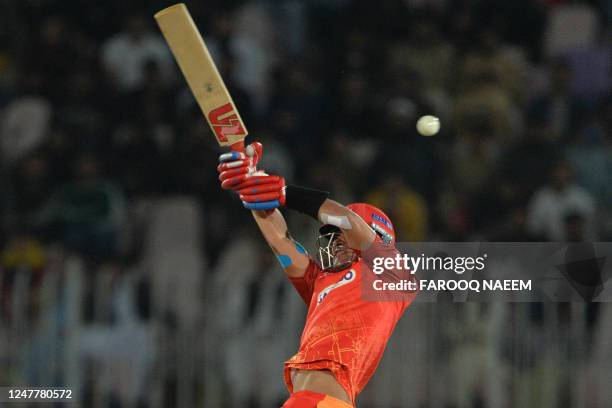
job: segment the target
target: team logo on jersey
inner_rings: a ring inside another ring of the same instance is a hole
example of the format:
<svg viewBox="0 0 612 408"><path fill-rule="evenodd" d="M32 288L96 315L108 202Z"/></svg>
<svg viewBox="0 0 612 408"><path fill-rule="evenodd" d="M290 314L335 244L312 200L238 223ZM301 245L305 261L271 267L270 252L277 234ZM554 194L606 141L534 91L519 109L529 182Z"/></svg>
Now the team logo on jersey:
<svg viewBox="0 0 612 408"><path fill-rule="evenodd" d="M216 138L221 142L227 142L227 136L239 136L245 134L245 132L241 124L237 114L234 110L232 104L229 102L209 112L208 117L210 123L214 131Z"/></svg>
<svg viewBox="0 0 612 408"><path fill-rule="evenodd" d="M319 293L317 301L317 305L319 305L330 292L339 287L347 284L355 280L356 272L352 269L345 273L341 279L337 282L325 288Z"/></svg>

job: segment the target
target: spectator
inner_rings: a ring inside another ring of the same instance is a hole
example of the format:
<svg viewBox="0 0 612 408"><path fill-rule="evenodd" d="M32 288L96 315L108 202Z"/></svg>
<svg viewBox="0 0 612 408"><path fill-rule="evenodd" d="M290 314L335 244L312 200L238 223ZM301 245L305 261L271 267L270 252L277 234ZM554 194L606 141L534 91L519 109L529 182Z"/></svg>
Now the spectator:
<svg viewBox="0 0 612 408"><path fill-rule="evenodd" d="M570 242L583 242L585 235L585 222L584 218L581 214L577 213L568 213L564 218L564 226L566 239Z"/></svg>
<svg viewBox="0 0 612 408"><path fill-rule="evenodd" d="M15 170L13 176L15 181L14 186L14 201L11 205L17 213L22 219L26 219L34 215L40 208L50 193L52 186L52 181L50 175L50 168L47 157L41 152L38 152L21 161Z"/></svg>
<svg viewBox="0 0 612 408"><path fill-rule="evenodd" d="M532 234L527 227L526 210L524 206L518 206L510 210L510 215L501 226L498 231L493 232L490 237L490 241L505 242L533 242L544 241L545 237Z"/></svg>
<svg viewBox="0 0 612 408"><path fill-rule="evenodd" d="M11 88L13 87L15 78L15 68L14 63L16 62L12 60L8 50L4 48L0 48L0 106L4 105L12 90Z"/></svg>
<svg viewBox="0 0 612 408"><path fill-rule="evenodd" d="M152 32L142 16L132 15L126 21L123 31L107 40L102 47L102 61L108 75L119 91L125 92L130 91L143 84L145 77L145 65L148 61L152 60L158 63L164 81L170 81L172 74L173 62L166 45L160 37Z"/></svg>
<svg viewBox="0 0 612 408"><path fill-rule="evenodd" d="M544 47L547 55L553 57L561 55L574 49L590 46L595 42L599 28L598 20L593 6L579 2L566 2L571 4L562 4L555 6L549 7Z"/></svg>
<svg viewBox="0 0 612 408"><path fill-rule="evenodd" d="M6 108L0 120L0 159L9 164L13 164L43 143L48 134L48 130L53 110L52 106L41 94L42 77L40 73L34 72L24 72L20 80L20 96L13 100Z"/></svg>
<svg viewBox="0 0 612 408"><path fill-rule="evenodd" d="M378 169L382 166L390 172L397 173L410 182L412 187L419 193L429 199L432 195L434 187L433 179L435 167L438 163L434 151L436 145L434 141L422 137L416 132L415 123L420 116L436 111L425 93L422 80L414 71L393 70L390 76L394 86L386 88L375 112L376 121L372 123L369 135L380 134L375 160L371 163ZM378 184L378 179L370 176L368 181L370 185ZM394 148L401 145L403 148Z"/></svg>
<svg viewBox="0 0 612 408"><path fill-rule="evenodd" d="M304 306L291 291L270 254L251 242L252 230L242 225L251 215L236 197L219 189L215 171L219 151L185 80L173 81L177 67L151 18L164 2L95 2L7 1L0 16L0 246L0 361L0 383L43 385L62 377L75 385L75 394L92 394L83 406L192 406L198 397L205 406L271 406L285 390L278 376L267 376L299 339L275 333L297 333ZM287 181L331 191L334 199L347 203L367 198L390 212L401 239L463 241L488 237L500 241L589 240L606 220L612 232L612 99L600 103L610 91L610 38L598 37L610 28L612 1L520 0L506 1L392 0L375 3L364 0L228 0L207 2L187 2L250 133L266 147L260 168L287 176ZM590 342L588 327L575 323L582 305L572 305L559 317L543 306L537 329L530 326L536 312L517 304L493 319L488 309L418 304L416 313L396 327L401 336L389 358L396 369L375 379L382 386L369 389L359 406L501 406L611 406L610 311L602 308L593 362L597 378L569 381L572 372L580 374ZM125 207L123 193L130 200L128 210L143 220L133 235L143 243L130 258L151 280L151 330L127 306L135 299L133 270L117 259ZM417 135L414 122L425 113L441 117L443 133L431 139ZM82 351L94 363L88 368L62 359L79 359L70 333L81 334ZM298 238L313 230L315 221L287 218ZM58 245L44 245L45 234L21 230L33 218ZM112 327L78 327L102 316L117 323ZM105 263L105 268L83 269L82 257ZM172 204L180 194L191 204L160 209L159 203ZM39 319L1 320L7 316L26 316L37 307ZM577 178L573 184L568 165L556 164L563 152ZM405 375L439 369L439 376L412 375L408 384ZM101 163L109 168L112 182L101 178ZM91 377L89 387L78 387L80 377ZM578 401L584 394L598 396L600 401ZM192 217L188 208L202 208L202 216ZM418 355L410 365L397 356ZM532 83L525 82L526 67L534 74ZM511 359L511 373L499 359ZM72 181L70 166L74 161L77 177ZM570 349L569 359L557 358Z"/></svg>
<svg viewBox="0 0 612 408"><path fill-rule="evenodd" d="M460 134L452 148L451 163L450 162L451 175L450 177L454 185L461 186L464 191L469 194L478 194L486 187L491 175L497 166L497 160L499 160L501 147L499 141L491 135L491 129L488 125L488 120L484 117L479 116L473 118L470 133Z"/></svg>
<svg viewBox="0 0 612 408"><path fill-rule="evenodd" d="M25 273L26 279L21 279L21 282L27 282L32 295L28 300L28 317L32 318L36 316L36 291L40 284L47 261L45 251L41 242L28 231L24 230L17 230L6 245L0 251L0 321L3 318L10 320L13 313L12 306L14 306L13 297L13 289L16 284L16 275Z"/></svg>
<svg viewBox="0 0 612 408"><path fill-rule="evenodd" d="M475 125L487 129L488 134L492 140L500 142L511 139L515 130L520 128L521 122L517 123L517 115L516 108L509 94L500 86L494 73L473 66L473 71L468 71L467 76L459 90L460 96L456 98L454 108L454 119L456 123L456 129L459 134L468 133L473 133Z"/></svg>
<svg viewBox="0 0 612 408"><path fill-rule="evenodd" d="M212 31L207 38L207 44L215 60L220 61L227 55L236 60L231 76L225 78L247 92L256 113L262 114L269 103L269 75L276 59L276 50L273 46L270 17L263 6L255 2L248 2L234 12L225 10L216 14L211 23Z"/></svg>
<svg viewBox="0 0 612 408"><path fill-rule="evenodd" d="M372 90L367 79L363 74L355 72L351 72L344 75L341 79L338 90L339 96L334 123L339 126L349 126L352 133L354 133L353 137L359 136L361 132L373 131L372 124L366 119L372 115L373 108L371 98Z"/></svg>
<svg viewBox="0 0 612 408"><path fill-rule="evenodd" d="M104 98L104 92L99 91L104 86L100 86L100 81L95 75L96 73L89 70L78 71L78 69L67 76L66 81L63 85L66 89L63 90L61 102L56 103L58 110L59 124L73 135L80 135L78 146L85 146L88 148L98 148L101 144L106 123L106 118L102 109Z"/></svg>
<svg viewBox="0 0 612 408"><path fill-rule="evenodd" d="M63 101L66 88L67 77L71 72L75 64L82 56L84 49L76 47L75 41L77 37L76 33L72 31L70 26L62 16L54 15L45 19L40 26L38 37L33 45L38 51L27 56L26 66L32 69L39 67L45 67L45 74L43 78L43 85L46 94L54 104Z"/></svg>
<svg viewBox="0 0 612 408"><path fill-rule="evenodd" d="M392 174L385 178L382 184L367 194L365 201L380 208L385 208L385 211L394 222L397 235L401 241L417 242L426 240L428 236L429 219L428 218L428 210L424 198L419 194L410 188L399 176Z"/></svg>
<svg viewBox="0 0 612 408"><path fill-rule="evenodd" d="M152 129L143 129L135 123L123 126L117 129L113 137L112 149L113 153L111 161L113 178L120 183L128 197L145 197L165 190L167 186L164 175L166 175L165 158L159 145L154 138L155 134Z"/></svg>
<svg viewBox="0 0 612 408"><path fill-rule="evenodd" d="M580 102L571 91L572 74L568 65L563 61L556 61L550 69L549 79L549 90L543 95L537 98L531 105L528 110L531 116L542 118L552 140L565 140L576 130L578 123L578 119L583 108Z"/></svg>
<svg viewBox="0 0 612 408"><path fill-rule="evenodd" d="M550 183L537 191L530 202L527 215L527 222L530 232L534 234L543 234L548 240L557 241L563 241L567 239L565 225L565 217L571 213L580 215L584 221L584 235L587 240L595 240L595 207L593 198L589 193L575 183L573 179L573 173L569 164L566 160L560 160L553 169Z"/></svg>
<svg viewBox="0 0 612 408"><path fill-rule="evenodd" d="M410 70L414 70L422 80L427 91L445 92L449 88L453 64L456 56L454 47L449 43L444 41L433 20L426 18L413 24L413 31L409 42L401 42L390 48L390 63L395 66Z"/></svg>
<svg viewBox="0 0 612 408"><path fill-rule="evenodd" d="M612 55L612 49L610 41L600 41L592 46L584 48L573 50L565 55L573 73L572 89L573 93L588 103L595 104L604 98L612 89Z"/></svg>
<svg viewBox="0 0 612 408"><path fill-rule="evenodd" d="M65 185L55 193L45 207L37 217L37 222L42 225L54 225L57 229L57 238L68 248L86 256L104 260L117 255L122 224L124 222L125 204L122 193L115 184L101 178L98 159L90 154L84 154L76 159L74 166L75 180Z"/></svg>
<svg viewBox="0 0 612 408"><path fill-rule="evenodd" d="M534 115L527 115L527 124L524 135L504 153L497 165L498 177L507 178L511 185L516 186L515 200L523 203L527 201L533 192L547 182L552 168L558 159L562 146L552 140L551 132L544 118Z"/></svg>
<svg viewBox="0 0 612 408"><path fill-rule="evenodd" d="M0 264L4 271L15 270L21 268L25 268L31 271L41 271L44 267L46 263L46 257L40 241L33 237L32 234L22 230L14 234L12 238L0 252Z"/></svg>
<svg viewBox="0 0 612 408"><path fill-rule="evenodd" d="M460 74L469 77L475 75L480 75L492 78L505 93L515 102L520 102L527 90L525 86L526 72L526 66L525 57L520 48L509 45L503 42L495 28L485 28L478 36L475 44L472 49L468 51L460 64Z"/></svg>
<svg viewBox="0 0 612 408"><path fill-rule="evenodd" d="M271 92L270 103L268 109L269 115L266 122L270 124L277 139L287 146L291 151L300 150L302 154L294 158L300 163L309 161L318 154L317 147L323 142L321 133L325 131L330 119L329 112L324 111L328 103L321 89L321 85L315 75L308 70L297 66L282 67L278 66L274 73L275 84Z"/></svg>
<svg viewBox="0 0 612 408"><path fill-rule="evenodd" d="M577 134L576 140L567 148L567 157L575 173L577 182L582 186L584 186L595 199L603 210L609 209L612 202L612 147L609 141L605 139L606 131L603 115L598 115L594 113L586 120L584 125Z"/></svg>

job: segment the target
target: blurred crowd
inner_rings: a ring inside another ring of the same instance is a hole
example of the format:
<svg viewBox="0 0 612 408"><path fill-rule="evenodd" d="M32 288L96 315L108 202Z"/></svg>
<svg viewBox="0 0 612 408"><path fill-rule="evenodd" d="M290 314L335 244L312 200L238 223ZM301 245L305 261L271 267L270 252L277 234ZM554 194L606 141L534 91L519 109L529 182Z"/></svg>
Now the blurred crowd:
<svg viewBox="0 0 612 408"><path fill-rule="evenodd" d="M375 3L362 0L185 1L205 39L253 139L264 143L262 167L294 183L331 191L334 198L343 203L366 201L384 209L395 223L399 241L447 240L544 241L610 240L612 236L612 2L604 0L385 0ZM34 289L57 251L80 255L88 267L99 268L114 279L155 251L146 248L170 248L151 243L152 227L144 215L152 204L175 196L188 197L196 204L195 217L203 239L198 238L192 276L199 283L201 270L213 270L220 288L231 283L219 277L228 269L240 268L227 259L254 256L252 284L273 259L251 240L258 233L244 223L251 217L234 196L219 189L216 166L219 149L151 16L170 3L166 1L0 0L0 309L5 317L20 268L30 269ZM416 120L426 113L440 117L443 130L435 137L422 137L415 131ZM147 281L136 274L136 316L150 315L139 299L147 297ZM298 237L314 241L312 223L290 218ZM85 320L95 321L96 298L85 303ZM100 278L87 277L85 293L97 293ZM245 287L248 301L258 302L252 293L263 293L263 287ZM257 323L256 312L245 306L246 319Z"/></svg>
<svg viewBox="0 0 612 408"><path fill-rule="evenodd" d="M265 142L264 167L297 183L330 190L342 202L365 200L383 207L397 223L399 239L404 241L493 239L516 240L608 239L611 233L612 174L611 13L609 2L533 1L384 1L374 9L366 1L265 1L197 2L189 4L254 139ZM2 14L0 56L0 136L2 175L2 237L36 235L102 259L118 255L120 230L129 218L129 204L139 199L181 194L198 198L206 213L218 215L217 207L225 213L212 232L223 235L244 215L225 193L219 192L214 169L218 150L151 17L166 2L106 2L92 7L76 1L9 2ZM432 139L419 136L414 129L417 117L433 113L442 119L442 133ZM213 258L219 249L215 241L208 249Z"/></svg>

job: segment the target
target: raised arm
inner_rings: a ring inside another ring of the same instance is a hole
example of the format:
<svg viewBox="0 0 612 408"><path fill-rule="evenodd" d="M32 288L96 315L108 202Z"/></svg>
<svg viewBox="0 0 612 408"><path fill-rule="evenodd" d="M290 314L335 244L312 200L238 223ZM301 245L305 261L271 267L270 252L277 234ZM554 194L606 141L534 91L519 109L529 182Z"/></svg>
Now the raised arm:
<svg viewBox="0 0 612 408"><path fill-rule="evenodd" d="M263 153L263 146L256 142L246 147L245 153L234 151L221 155L218 170L222 188L228 190L232 190L240 194L257 194L263 199L270 199L284 184L281 177L268 175L262 171L258 171L256 166ZM277 257L286 274L291 277L298 278L303 276L310 262L310 258L302 246L292 238L288 231L286 223L281 213L273 206L267 206L260 210L253 208L252 214L265 239Z"/></svg>
<svg viewBox="0 0 612 408"><path fill-rule="evenodd" d="M277 208L283 207L294 210L310 216L325 224L334 225L342 230L350 247L359 250L365 250L375 241L376 233L362 218L345 206L328 198L329 194L323 191L286 184L284 178L256 170L256 166L262 154L262 146L257 142L246 147L246 153L232 152L221 155L218 169L223 188L236 191L246 208L253 210L254 217L266 240L278 257L287 274L294 277L303 275L308 265L309 259L302 247L294 241L288 233L286 223Z"/></svg>
<svg viewBox="0 0 612 408"><path fill-rule="evenodd" d="M253 216L259 228L268 244L277 257L286 274L291 277L302 277L309 265L310 259L304 248L298 242L294 241L289 232L284 218L278 209L267 211L252 211Z"/></svg>
<svg viewBox="0 0 612 408"><path fill-rule="evenodd" d="M326 199L318 210L318 219L324 224L329 224L337 226L343 231L348 243L349 247L359 250L367 250L375 240L376 234L372 228L359 216L345 206L333 200Z"/></svg>
<svg viewBox="0 0 612 408"><path fill-rule="evenodd" d="M277 257L287 275L294 277L301 277L305 272L310 260L303 247L291 237L284 219L279 209L265 211L252 211L255 220L265 239ZM318 213L318 219L324 224L335 225L344 231L349 247L365 251L375 239L375 232L366 224L364 220L348 208L330 199L326 199L321 206Z"/></svg>
<svg viewBox="0 0 612 408"><path fill-rule="evenodd" d="M245 207L255 210L284 207L300 212L318 220L323 224L328 224L336 226L344 232L348 244L352 249L365 250L375 241L376 233L364 220L347 207L335 201L328 198L328 193L323 191L291 185L285 185L285 181L282 177L266 175L253 177L245 182L247 186L239 191Z"/></svg>

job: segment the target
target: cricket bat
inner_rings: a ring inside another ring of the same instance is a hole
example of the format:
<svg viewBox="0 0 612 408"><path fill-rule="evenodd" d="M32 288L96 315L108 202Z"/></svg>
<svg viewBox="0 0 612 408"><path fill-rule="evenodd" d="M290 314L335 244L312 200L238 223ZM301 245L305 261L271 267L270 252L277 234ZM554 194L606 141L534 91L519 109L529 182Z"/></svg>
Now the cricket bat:
<svg viewBox="0 0 612 408"><path fill-rule="evenodd" d="M179 3L159 11L154 17L186 80L194 96L213 132L220 146L230 146L233 150L244 151L244 139L248 133L244 124L211 56L202 37L197 28L189 12L183 3Z"/></svg>

